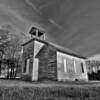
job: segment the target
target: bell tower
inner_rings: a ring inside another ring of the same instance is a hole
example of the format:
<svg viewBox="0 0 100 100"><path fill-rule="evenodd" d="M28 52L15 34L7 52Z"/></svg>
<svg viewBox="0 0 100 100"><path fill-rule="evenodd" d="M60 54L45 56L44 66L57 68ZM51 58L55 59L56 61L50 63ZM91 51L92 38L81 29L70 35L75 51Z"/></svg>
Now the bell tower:
<svg viewBox="0 0 100 100"><path fill-rule="evenodd" d="M31 46L34 46L33 50L34 48L33 53L34 51L33 56L33 63L32 76L32 80L38 80L38 74L39 64L39 60L40 59L36 58L36 56L44 45L45 44L39 41L37 41L37 39L42 40L44 41L45 39L45 33L37 28L35 27L31 27L30 31L29 32L30 36L31 34L31 38L36 38L34 39L36 40L32 39L35 41L33 41L34 45Z"/></svg>
<svg viewBox="0 0 100 100"><path fill-rule="evenodd" d="M45 33L37 28L33 27L32 27L29 32L29 33L31 36L31 38L37 38L43 40L45 40Z"/></svg>

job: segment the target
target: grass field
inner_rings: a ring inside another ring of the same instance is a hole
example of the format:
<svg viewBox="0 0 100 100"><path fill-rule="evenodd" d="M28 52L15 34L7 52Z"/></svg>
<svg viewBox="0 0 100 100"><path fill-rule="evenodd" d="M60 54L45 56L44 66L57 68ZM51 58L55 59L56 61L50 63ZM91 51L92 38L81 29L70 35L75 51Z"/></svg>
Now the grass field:
<svg viewBox="0 0 100 100"><path fill-rule="evenodd" d="M100 82L68 82L64 83L58 82L59 83L55 82L38 82L40 83L36 82L27 82L16 80L17 81L13 80L0 80L0 100L100 100Z"/></svg>

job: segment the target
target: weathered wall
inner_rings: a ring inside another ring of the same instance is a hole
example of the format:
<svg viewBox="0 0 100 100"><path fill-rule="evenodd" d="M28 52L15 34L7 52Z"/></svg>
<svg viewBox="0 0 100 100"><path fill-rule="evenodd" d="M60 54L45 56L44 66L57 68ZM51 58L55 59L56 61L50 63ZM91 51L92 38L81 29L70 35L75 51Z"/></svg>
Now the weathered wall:
<svg viewBox="0 0 100 100"><path fill-rule="evenodd" d="M29 43L24 46L23 47L23 54L22 58L23 62L22 66L23 66L22 70L23 74L22 72L22 78L26 80L31 80L32 78L32 73L33 61L34 47L34 41L33 41ZM23 69L24 69L25 65L25 61L26 59L30 59L29 66L29 72L27 73L25 73Z"/></svg>
<svg viewBox="0 0 100 100"><path fill-rule="evenodd" d="M35 57L38 53L44 44L39 42L35 40L27 44L23 47L23 70L25 66L25 61L26 59L30 59L29 66L29 70L28 68L29 72L25 73L25 71L22 75L23 78L27 78L31 80L38 80L38 66L39 60L36 58Z"/></svg>
<svg viewBox="0 0 100 100"><path fill-rule="evenodd" d="M35 41L29 43L23 47L23 68L25 65L25 59L30 59L29 72L30 73L24 73L24 74L29 76L31 79L32 80L38 80L45 79L58 80L56 79L61 80L65 80L69 79L73 80L78 79L85 79L86 81L87 77L87 72L84 60L83 59L79 59L79 58L68 55L63 53L61 54L56 50L56 48L47 43L44 43L46 44L40 42L36 40L33 40ZM67 62L69 60L70 63L67 65L69 66L66 73L65 71L64 73L64 63L62 63L62 58L61 60L60 55L64 55L63 56L63 60L64 59L66 58ZM79 63L77 62L82 62L83 64L84 69L84 73L83 73L81 68L79 67ZM72 67L74 63L73 63L72 59L75 59L76 66ZM38 53L38 57L37 55Z"/></svg>
<svg viewBox="0 0 100 100"><path fill-rule="evenodd" d="M46 80L44 79L48 80L46 79L50 80L48 79L53 80L57 80L57 71L56 56L56 52L55 48L47 44L42 48L42 49L39 54L38 59L39 57L39 80Z"/></svg>
<svg viewBox="0 0 100 100"><path fill-rule="evenodd" d="M60 52L57 52L57 66L58 80L60 81L64 80L63 81L69 80L82 79L80 80L84 79L82 80L87 80L87 72L85 64L85 61L82 59L71 56ZM84 72L82 72L82 69L80 63L81 61L83 64ZM66 59L66 72L64 68L65 67L64 63L64 59Z"/></svg>
<svg viewBox="0 0 100 100"><path fill-rule="evenodd" d="M39 60L40 59L36 58L36 56L41 49L44 45L43 43L36 41L34 41L34 51L33 60L33 64L32 75L32 79L33 81L38 80L38 72L39 64Z"/></svg>

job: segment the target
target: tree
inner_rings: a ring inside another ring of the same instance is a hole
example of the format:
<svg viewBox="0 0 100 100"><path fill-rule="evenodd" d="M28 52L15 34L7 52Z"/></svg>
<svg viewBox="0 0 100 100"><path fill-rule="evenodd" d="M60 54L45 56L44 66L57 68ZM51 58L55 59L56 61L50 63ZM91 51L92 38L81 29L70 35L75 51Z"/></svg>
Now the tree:
<svg viewBox="0 0 100 100"><path fill-rule="evenodd" d="M0 30L0 76L1 74L1 70L2 60L5 54L6 50L7 47L9 42L9 38L8 35L9 31L1 29Z"/></svg>
<svg viewBox="0 0 100 100"><path fill-rule="evenodd" d="M100 61L93 60L90 60L86 61L86 62L88 73L89 79L92 80L100 80L99 76L100 78Z"/></svg>
<svg viewBox="0 0 100 100"><path fill-rule="evenodd" d="M16 76L17 70L18 68L19 70L19 65L21 68L20 64L21 66L21 44L24 40L28 40L28 38L24 33L20 32L15 29L10 25L8 24L6 24L2 26L3 33L1 30L0 33L0 37L1 35L0 41L3 40L2 44L0 44L0 56L1 60L4 59L8 60L7 61L8 69L8 77L9 77L11 78ZM0 66L0 70L1 72L1 68ZM16 71L13 70L15 70L16 68Z"/></svg>
<svg viewBox="0 0 100 100"><path fill-rule="evenodd" d="M0 30L0 61L2 59L6 49L8 45L9 39L8 35L9 31L1 29Z"/></svg>
<svg viewBox="0 0 100 100"><path fill-rule="evenodd" d="M20 63L20 57L21 59L20 50L21 52L20 39L16 36L18 35L12 34L14 35L11 35L9 44L7 48L6 52L5 56L6 54L6 59L8 59L8 66L9 68L7 69L11 71L9 72L8 70L8 75L9 73L8 77L11 78L15 78L16 76L17 71L19 63Z"/></svg>

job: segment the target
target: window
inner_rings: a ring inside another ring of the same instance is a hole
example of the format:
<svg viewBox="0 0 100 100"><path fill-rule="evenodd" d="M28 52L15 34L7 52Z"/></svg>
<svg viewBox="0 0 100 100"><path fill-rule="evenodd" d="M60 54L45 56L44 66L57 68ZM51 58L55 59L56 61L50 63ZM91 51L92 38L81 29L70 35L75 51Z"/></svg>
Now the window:
<svg viewBox="0 0 100 100"><path fill-rule="evenodd" d="M67 72L66 60L65 58L64 61L64 72Z"/></svg>
<svg viewBox="0 0 100 100"><path fill-rule="evenodd" d="M83 63L81 63L82 73L84 73L84 70Z"/></svg>
<svg viewBox="0 0 100 100"><path fill-rule="evenodd" d="M25 73L29 73L29 69L30 59L26 59L25 61L24 72Z"/></svg>
<svg viewBox="0 0 100 100"><path fill-rule="evenodd" d="M66 72L70 74L74 74L75 72L75 65L74 67L75 63L74 65L74 60L66 58L63 59L63 62L64 66L63 64L64 72Z"/></svg>
<svg viewBox="0 0 100 100"><path fill-rule="evenodd" d="M76 72L77 74L81 74L84 73L84 66L82 62L78 61L76 61Z"/></svg>
<svg viewBox="0 0 100 100"><path fill-rule="evenodd" d="M27 60L26 58L25 61L24 68L23 72L25 73L26 72Z"/></svg>
<svg viewBox="0 0 100 100"><path fill-rule="evenodd" d="M72 75L73 74L75 73L74 64L74 60L70 59L67 59L67 72Z"/></svg>
<svg viewBox="0 0 100 100"><path fill-rule="evenodd" d="M74 59L74 68L76 74L76 61Z"/></svg>

